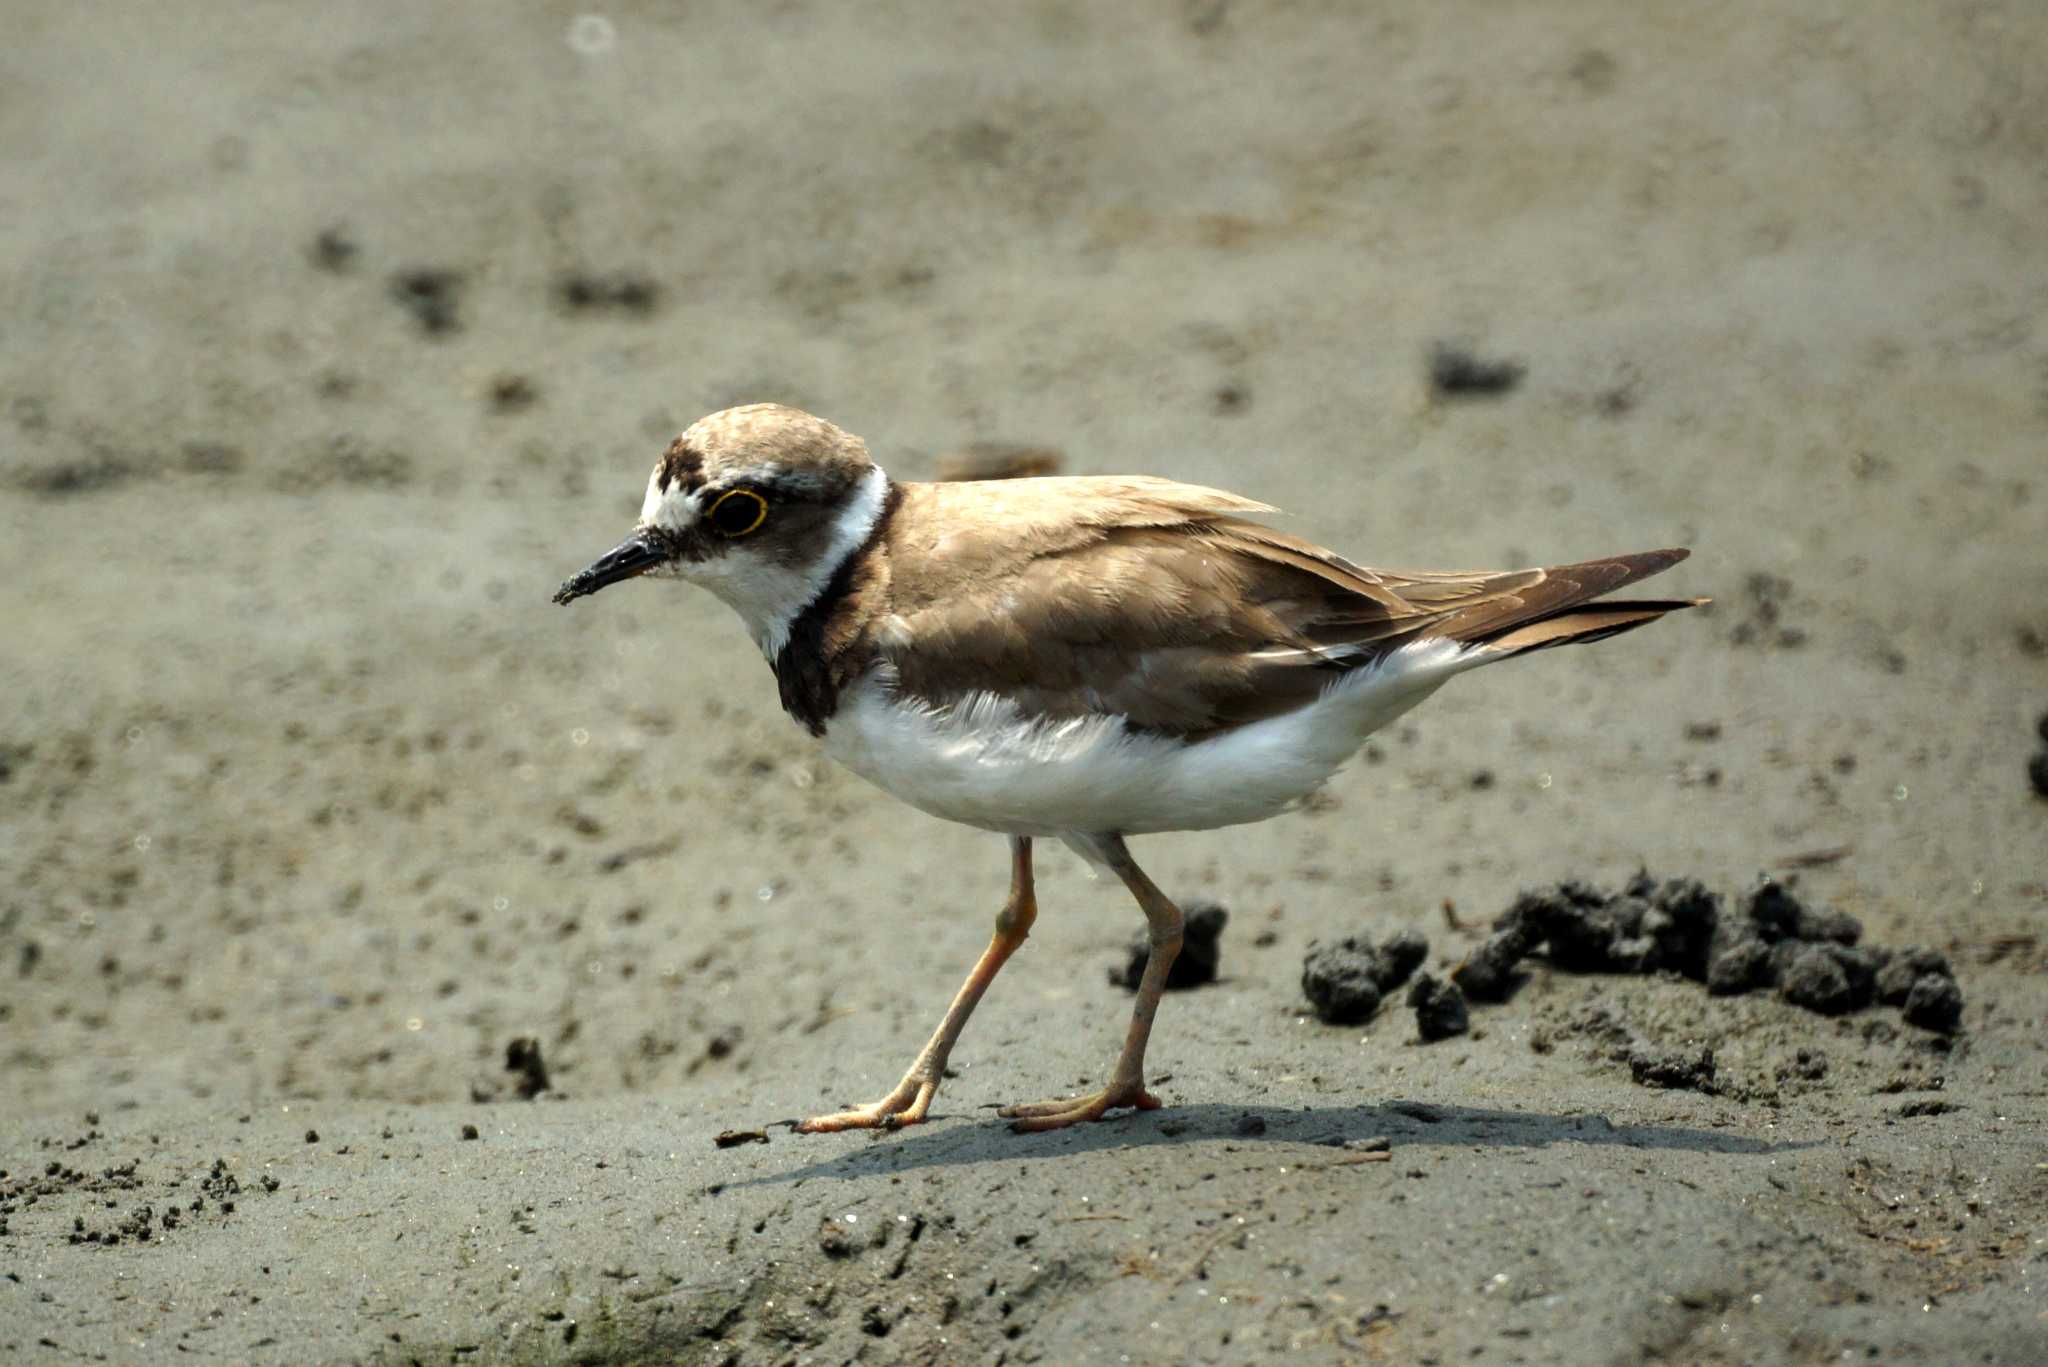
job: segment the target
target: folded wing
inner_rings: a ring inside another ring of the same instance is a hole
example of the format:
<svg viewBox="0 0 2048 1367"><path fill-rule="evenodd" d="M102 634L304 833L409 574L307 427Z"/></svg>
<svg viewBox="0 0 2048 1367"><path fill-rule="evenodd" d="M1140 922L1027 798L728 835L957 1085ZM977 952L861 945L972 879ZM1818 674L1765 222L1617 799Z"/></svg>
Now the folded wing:
<svg viewBox="0 0 2048 1367"><path fill-rule="evenodd" d="M1242 517L1269 508L1226 493L1159 480L1048 479L989 485L909 485L905 497L931 503L913 525L939 530L890 558L889 610L875 637L905 693L942 708L988 690L1046 721L1118 713L1138 728L1190 738L1212 735L1312 703L1335 680L1417 640L1451 639L1468 645L1479 661L1624 632L1695 600L1593 601L1682 560L1685 550L1653 551L1558 567L1500 572L1397 572L1364 568L1306 541Z"/></svg>

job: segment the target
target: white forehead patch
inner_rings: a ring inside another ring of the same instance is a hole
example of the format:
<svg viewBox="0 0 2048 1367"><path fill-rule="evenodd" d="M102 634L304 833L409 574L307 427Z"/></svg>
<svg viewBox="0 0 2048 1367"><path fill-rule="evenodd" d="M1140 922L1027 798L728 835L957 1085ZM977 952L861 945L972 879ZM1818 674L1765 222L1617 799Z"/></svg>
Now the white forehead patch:
<svg viewBox="0 0 2048 1367"><path fill-rule="evenodd" d="M661 470L658 466L650 477L639 520L642 526L651 526L667 532L680 534L695 525L701 514L701 502L697 493L686 490L681 479L672 480L665 492L660 483Z"/></svg>

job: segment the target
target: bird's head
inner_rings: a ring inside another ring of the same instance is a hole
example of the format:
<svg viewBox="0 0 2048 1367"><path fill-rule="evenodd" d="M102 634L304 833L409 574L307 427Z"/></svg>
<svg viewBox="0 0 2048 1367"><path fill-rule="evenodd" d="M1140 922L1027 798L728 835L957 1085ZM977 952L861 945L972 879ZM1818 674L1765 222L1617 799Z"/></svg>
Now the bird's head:
<svg viewBox="0 0 2048 1367"><path fill-rule="evenodd" d="M866 540L886 502L888 482L860 439L811 414L774 404L754 404L717 412L696 422L667 448L651 474L637 526L624 541L561 586L553 601L564 604L623 580L640 576L684 579L711 590L737 610L768 657L779 652L793 620L825 587L841 564Z"/></svg>

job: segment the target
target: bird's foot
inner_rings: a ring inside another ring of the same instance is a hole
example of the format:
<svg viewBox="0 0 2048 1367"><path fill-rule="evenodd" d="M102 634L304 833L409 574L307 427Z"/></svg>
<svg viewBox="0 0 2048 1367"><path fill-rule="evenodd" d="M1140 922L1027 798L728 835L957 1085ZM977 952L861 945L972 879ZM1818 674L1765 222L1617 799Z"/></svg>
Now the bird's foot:
<svg viewBox="0 0 2048 1367"><path fill-rule="evenodd" d="M937 1088L937 1081L906 1077L889 1095L875 1102L800 1121L793 1127L795 1133L827 1133L853 1129L893 1130L924 1121Z"/></svg>
<svg viewBox="0 0 2048 1367"><path fill-rule="evenodd" d="M1053 1099L1004 1107L997 1114L1012 1121L1012 1129L1019 1132L1033 1132L1060 1129L1080 1122L1106 1119L1108 1111L1121 1108L1151 1110L1160 1108L1164 1103L1144 1089L1141 1080L1125 1083L1113 1083L1093 1093L1079 1097Z"/></svg>

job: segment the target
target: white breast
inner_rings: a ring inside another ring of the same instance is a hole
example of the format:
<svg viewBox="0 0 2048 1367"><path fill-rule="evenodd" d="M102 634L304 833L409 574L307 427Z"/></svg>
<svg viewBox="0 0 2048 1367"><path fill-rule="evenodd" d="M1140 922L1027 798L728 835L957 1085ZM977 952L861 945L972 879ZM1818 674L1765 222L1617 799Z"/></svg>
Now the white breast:
<svg viewBox="0 0 2048 1367"><path fill-rule="evenodd" d="M1403 648L1381 663L1344 676L1310 706L1193 743L1127 729L1120 717L1093 717L1050 723L1030 722L1008 701L986 692L943 711L902 700L886 665L871 672L846 691L826 733L826 751L849 769L908 803L942 818L1009 834L1036 836L1104 832L1129 834L1213 828L1262 820L1301 800L1334 774L1371 733L1413 707L1459 670L1479 661L1453 642L1433 641Z"/></svg>

